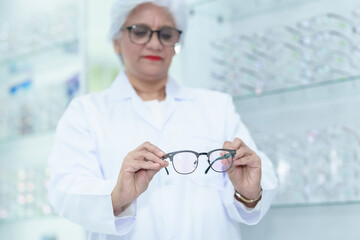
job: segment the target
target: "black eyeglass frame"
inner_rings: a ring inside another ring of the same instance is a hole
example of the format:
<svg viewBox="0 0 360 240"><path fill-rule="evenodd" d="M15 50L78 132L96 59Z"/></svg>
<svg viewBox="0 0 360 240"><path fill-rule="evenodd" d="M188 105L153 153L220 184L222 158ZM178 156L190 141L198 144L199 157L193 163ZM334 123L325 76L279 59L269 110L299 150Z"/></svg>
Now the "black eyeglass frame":
<svg viewBox="0 0 360 240"><path fill-rule="evenodd" d="M190 150L184 150L172 152L166 154L161 158L164 160L168 158L169 158L172 163L174 170L178 173L183 175L187 175L193 173L197 168L199 160L199 156L204 155L206 155L208 159L207 160L209 164L209 167L205 170L205 174L207 174L211 167L215 172L225 172L229 170L232 166L233 159L236 153L236 150L228 149L215 149L208 152L200 152L200 153ZM177 171L174 165L173 158L176 154L180 153L184 153L185 152L193 153L197 158L196 165L193 171L192 171L188 173L181 173ZM225 171L218 171L212 168L212 166L216 161L230 157L231 156L232 157L230 167ZM228 153L216 159L212 162L210 162L210 154L216 151L226 151L230 153ZM169 172L167 168L165 168L168 176Z"/></svg>
<svg viewBox="0 0 360 240"><path fill-rule="evenodd" d="M140 24L140 25L135 24L130 26L125 27L121 27L120 31L121 30L125 30L126 29L128 30L130 39L132 43L140 45L144 45L148 43L151 40L153 33L157 33L158 39L160 43L164 46L173 46L179 42L182 32L182 31L172 27L164 27L158 30L153 30L149 27L146 25ZM143 43L138 43L134 42L131 36L131 31L137 27L146 27L150 32L150 34L147 41ZM179 34L179 36L177 40L174 44L170 45L167 45L162 42L160 35L161 33L164 29L169 29L176 30Z"/></svg>

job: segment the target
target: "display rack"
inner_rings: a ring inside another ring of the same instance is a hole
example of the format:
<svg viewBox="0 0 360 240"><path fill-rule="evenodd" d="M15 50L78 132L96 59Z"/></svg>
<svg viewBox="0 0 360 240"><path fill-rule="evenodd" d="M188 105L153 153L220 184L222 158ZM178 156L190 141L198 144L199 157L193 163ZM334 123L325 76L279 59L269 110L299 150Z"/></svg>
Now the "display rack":
<svg viewBox="0 0 360 240"><path fill-rule="evenodd" d="M219 1L204 1L193 4L191 14L214 18L223 26L230 30L222 37L216 36L215 40L210 40L211 64L209 75L212 80L212 88L229 93L233 96L238 110L253 136L260 150L264 151L272 160L279 179L279 187L277 196L274 202L274 207L290 207L319 205L360 203L360 111L360 30L360 4L350 0L341 5L333 1L259 1L245 3L232 1L233 6L229 8Z"/></svg>
<svg viewBox="0 0 360 240"><path fill-rule="evenodd" d="M53 130L56 124L68 103L80 91L80 75L83 65L80 53L78 24L79 20L79 4L75 1L55 2L53 6L36 5L42 2L33 1L35 13L30 11L25 16L15 16L16 4L24 4L19 0L9 5L8 14L3 14L0 26L0 98L3 103L0 107L0 143L2 143L36 133L49 131Z"/></svg>
<svg viewBox="0 0 360 240"><path fill-rule="evenodd" d="M266 0L244 1L240 2L231 0L189 0L188 6L191 15L195 14L203 17L215 19L220 23L224 22L227 23L244 19L248 18L255 15L261 15L281 9L286 9L294 7L305 4L309 2L314 2L320 0L285 0L287 1L279 0Z"/></svg>
<svg viewBox="0 0 360 240"><path fill-rule="evenodd" d="M300 88L248 98L243 98L237 101L238 108L248 126L259 148L267 154L273 162L280 182L278 192L274 205L278 207L360 203L360 184L358 184L360 177L360 114L355 111L360 105L360 77L347 81L307 88Z"/></svg>
<svg viewBox="0 0 360 240"><path fill-rule="evenodd" d="M47 217L53 217L54 213L47 199L49 176L46 162L49 155L56 125L71 99L84 90L83 81L80 76L84 67L80 45L81 34L79 30L80 20L80 1L53 1L51 5L36 0L32 2L25 12L22 12L24 1L19 0L0 4L0 151L0 223L5 223Z"/></svg>

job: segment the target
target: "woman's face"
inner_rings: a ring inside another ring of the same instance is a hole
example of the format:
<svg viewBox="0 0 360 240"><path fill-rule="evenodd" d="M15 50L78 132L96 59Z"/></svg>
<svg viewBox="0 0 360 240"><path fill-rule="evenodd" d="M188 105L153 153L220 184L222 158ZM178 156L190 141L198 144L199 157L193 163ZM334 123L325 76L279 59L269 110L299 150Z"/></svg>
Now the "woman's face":
<svg viewBox="0 0 360 240"><path fill-rule="evenodd" d="M120 39L114 41L114 47L116 52L122 56L123 61L127 74L131 74L139 79L159 80L167 77L168 70L171 63L172 58L175 54L174 47L164 46L159 42L158 35L154 32L151 38L146 44L140 45L131 42L128 30L123 30L123 32ZM146 25L153 30L158 30L166 26L171 27L175 27L175 23L172 16L165 9L150 3L140 5L131 12L124 25L125 27L139 24Z"/></svg>

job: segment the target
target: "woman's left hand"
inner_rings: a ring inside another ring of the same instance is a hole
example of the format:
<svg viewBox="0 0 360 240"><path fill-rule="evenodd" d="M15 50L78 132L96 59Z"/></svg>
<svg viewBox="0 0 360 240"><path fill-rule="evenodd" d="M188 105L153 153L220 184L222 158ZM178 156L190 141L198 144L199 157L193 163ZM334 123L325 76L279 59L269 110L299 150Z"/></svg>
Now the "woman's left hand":
<svg viewBox="0 0 360 240"><path fill-rule="evenodd" d="M226 141L223 146L224 149L230 149L237 150L233 160L232 166L227 172L230 179L236 191L244 197L248 199L257 199L259 196L261 191L261 187L260 183L261 179L261 160L259 156L252 150L239 138L235 138L232 142Z"/></svg>

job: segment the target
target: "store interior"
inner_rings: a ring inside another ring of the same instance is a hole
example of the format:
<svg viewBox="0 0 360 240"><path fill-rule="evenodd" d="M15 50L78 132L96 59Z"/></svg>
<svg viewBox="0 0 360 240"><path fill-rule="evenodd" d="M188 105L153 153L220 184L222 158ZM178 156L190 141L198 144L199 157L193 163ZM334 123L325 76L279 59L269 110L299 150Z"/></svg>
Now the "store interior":
<svg viewBox="0 0 360 240"><path fill-rule="evenodd" d="M267 239L272 240L299 239L358 239L360 229L357 225L360 219L360 2L356 0L188 0L188 27L180 53L174 57L170 73L180 84L222 91L231 94L241 118L248 127L259 149L266 153L273 162L279 181L277 194L270 210L259 224L252 226L241 225L244 240ZM47 200L49 177L47 162L50 154L57 123L70 101L77 96L106 89L123 69L107 36L109 21L109 10L112 0L58 0L50 2L43 0L0 1L0 239L63 240L81 239L85 236L81 227L58 216Z"/></svg>

